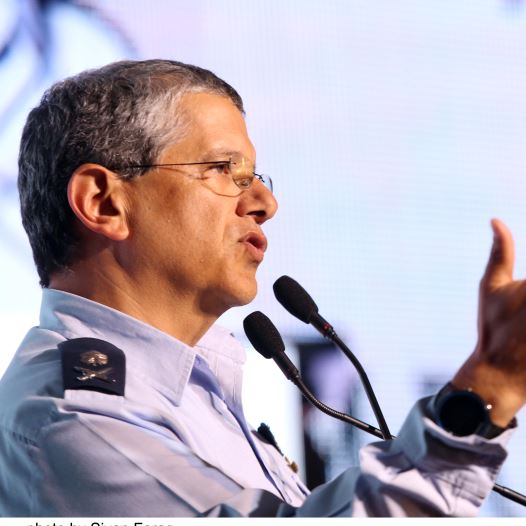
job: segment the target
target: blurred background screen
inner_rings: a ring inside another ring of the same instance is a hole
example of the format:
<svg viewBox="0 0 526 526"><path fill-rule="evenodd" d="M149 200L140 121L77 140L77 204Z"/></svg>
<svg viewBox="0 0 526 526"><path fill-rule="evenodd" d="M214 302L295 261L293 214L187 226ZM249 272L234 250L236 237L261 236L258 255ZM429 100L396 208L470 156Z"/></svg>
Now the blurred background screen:
<svg viewBox="0 0 526 526"><path fill-rule="evenodd" d="M97 0L0 0L0 319L3 341L0 368L2 373L28 328L38 323L40 292L29 246L20 223L16 188L18 143L25 117L52 81L123 58L170 58L207 67L232 84L244 98L250 135L258 151L258 169L273 176L280 211L265 228L270 244L264 265L259 270L259 292L254 304L228 312L219 322L233 330L248 347L248 363L244 389L246 411L252 424L268 423L285 453L296 460L310 486L318 485L357 461L357 447L374 439L303 405L301 397L273 365L255 354L244 337L241 322L245 315L258 308L270 316L285 337L288 349L314 391L327 403L375 424L361 385L347 360L309 327L291 317L273 298L272 282L287 273L304 285L365 366L392 431L396 434L414 400L437 391L475 347L477 290L491 244L490 217L500 217L512 228L518 245L516 275L526 275L526 174L526 2L519 0L326 0L203 0L185 1ZM521 453L522 430L513 440L499 482L526 493L526 459ZM526 515L525 509L493 494L483 507L482 515Z"/></svg>

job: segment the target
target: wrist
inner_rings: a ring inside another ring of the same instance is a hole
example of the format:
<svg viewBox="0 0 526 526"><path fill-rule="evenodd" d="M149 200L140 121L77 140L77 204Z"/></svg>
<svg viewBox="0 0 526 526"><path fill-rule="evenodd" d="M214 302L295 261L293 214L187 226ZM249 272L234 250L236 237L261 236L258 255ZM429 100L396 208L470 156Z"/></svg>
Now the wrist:
<svg viewBox="0 0 526 526"><path fill-rule="evenodd" d="M451 383L457 390L469 390L477 395L490 407L489 416L492 424L502 428L507 427L524 404L524 397L514 389L509 376L493 366L484 362L475 351L455 375Z"/></svg>
<svg viewBox="0 0 526 526"><path fill-rule="evenodd" d="M491 404L486 403L482 398L470 389L458 389L449 381L439 392L435 397L433 406L436 423L442 428L456 436L478 435L484 438L491 439L500 435L506 428L494 424L490 418Z"/></svg>

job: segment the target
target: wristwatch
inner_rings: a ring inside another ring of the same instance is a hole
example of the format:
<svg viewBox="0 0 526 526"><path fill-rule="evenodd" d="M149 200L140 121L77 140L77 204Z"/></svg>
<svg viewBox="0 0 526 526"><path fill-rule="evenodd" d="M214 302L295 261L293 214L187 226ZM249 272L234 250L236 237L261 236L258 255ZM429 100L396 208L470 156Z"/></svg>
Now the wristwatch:
<svg viewBox="0 0 526 526"><path fill-rule="evenodd" d="M475 434L488 439L496 437L506 429L493 424L490 417L490 412L493 406L487 403L478 395L470 389L458 389L450 382L443 387L435 397L434 406L436 421L442 428L456 436L464 436Z"/></svg>

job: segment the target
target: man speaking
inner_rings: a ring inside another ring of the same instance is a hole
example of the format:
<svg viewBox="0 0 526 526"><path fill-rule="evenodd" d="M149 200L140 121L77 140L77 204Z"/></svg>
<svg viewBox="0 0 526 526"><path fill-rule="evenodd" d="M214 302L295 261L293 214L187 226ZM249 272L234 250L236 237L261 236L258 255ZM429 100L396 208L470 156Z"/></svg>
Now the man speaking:
<svg viewBox="0 0 526 526"><path fill-rule="evenodd" d="M244 418L241 398L243 350L239 342L213 322L229 308L249 303L256 295L256 273L268 245L261 226L277 212L271 181L257 173L255 150L247 134L242 100L232 87L207 70L168 60L123 61L70 78L52 86L29 116L22 137L19 161L19 187L23 223L30 240L43 291L40 324L29 331L0 383L0 515L9 516L236 516L240 515L359 516L474 515L491 488L505 456L505 446L515 426L514 416L526 400L526 283L513 281L513 240L503 223L493 220L495 240L480 292L479 340L475 351L440 394L415 405L396 440L368 445L361 450L361 464L310 493L274 447L253 431ZM463 430L463 411L482 408L474 427Z"/></svg>

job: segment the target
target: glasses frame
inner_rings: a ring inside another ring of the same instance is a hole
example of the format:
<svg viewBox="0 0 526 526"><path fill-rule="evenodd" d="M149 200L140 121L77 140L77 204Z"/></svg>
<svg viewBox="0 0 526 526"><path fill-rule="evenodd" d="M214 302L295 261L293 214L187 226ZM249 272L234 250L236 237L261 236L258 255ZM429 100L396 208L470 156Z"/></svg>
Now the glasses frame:
<svg viewBox="0 0 526 526"><path fill-rule="evenodd" d="M202 161L196 162L174 163L156 164L146 165L130 165L118 167L113 167L112 170L119 171L130 169L146 169L162 167L181 166L206 165L214 165L237 164L231 160L213 161ZM252 173L252 179L249 187L245 188L240 186L233 176L231 178L235 185L242 191L248 190L252 185L255 178L264 184L263 185L273 193L273 182L270 176L253 172ZM264 182L268 180L268 185Z"/></svg>

